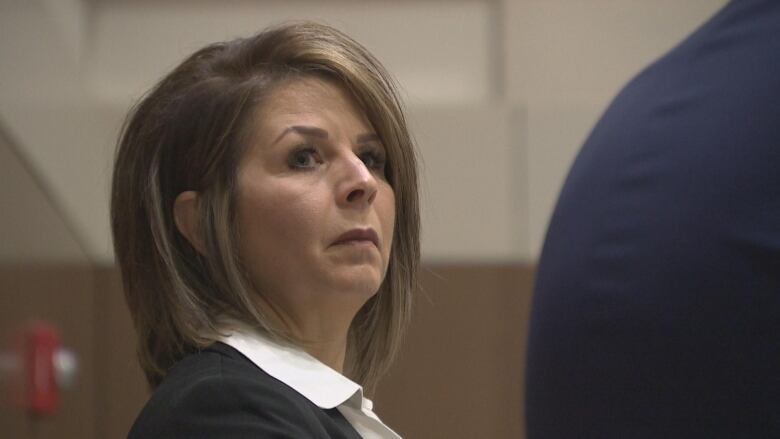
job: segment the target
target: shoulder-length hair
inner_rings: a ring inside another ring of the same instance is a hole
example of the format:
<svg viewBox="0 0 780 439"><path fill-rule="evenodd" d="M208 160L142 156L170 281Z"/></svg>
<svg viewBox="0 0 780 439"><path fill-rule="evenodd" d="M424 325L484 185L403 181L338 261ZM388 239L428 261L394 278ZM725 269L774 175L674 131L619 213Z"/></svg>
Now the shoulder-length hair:
<svg viewBox="0 0 780 439"><path fill-rule="evenodd" d="M415 150L393 80L380 63L364 47L336 29L312 22L298 22L271 28L252 37L209 45L190 56L155 86L130 112L120 136L114 169L111 199L111 223L117 261L122 273L124 291L137 334L139 360L151 387L157 387L171 366L188 351L208 346L221 336L220 317L229 316L275 337L287 338L283 330L270 326L266 311L259 308L237 252L235 214L237 164L252 128L251 115L273 88L284 81L311 76L333 80L352 94L388 151L388 180L396 196L395 232L387 274L377 293L359 311L350 326L345 369L350 377L371 389L386 369L397 350L409 316L419 257L419 208ZM176 229L172 208L177 195L190 189L200 193L199 218L205 249L202 255Z"/></svg>

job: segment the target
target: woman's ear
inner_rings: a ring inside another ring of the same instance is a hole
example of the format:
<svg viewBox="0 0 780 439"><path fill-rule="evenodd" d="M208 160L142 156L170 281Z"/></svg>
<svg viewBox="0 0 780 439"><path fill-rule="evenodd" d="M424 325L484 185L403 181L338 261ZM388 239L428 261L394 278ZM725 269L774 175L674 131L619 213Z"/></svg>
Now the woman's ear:
<svg viewBox="0 0 780 439"><path fill-rule="evenodd" d="M179 194L175 200L173 210L175 224L178 230L202 256L206 254L204 242L200 226L199 207L199 193L195 191L186 191Z"/></svg>

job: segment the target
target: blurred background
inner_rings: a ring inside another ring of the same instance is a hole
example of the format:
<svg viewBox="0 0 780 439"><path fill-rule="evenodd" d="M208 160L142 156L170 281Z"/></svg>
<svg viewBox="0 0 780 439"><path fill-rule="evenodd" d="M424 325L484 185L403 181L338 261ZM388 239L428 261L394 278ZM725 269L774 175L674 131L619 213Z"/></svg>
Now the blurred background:
<svg viewBox="0 0 780 439"><path fill-rule="evenodd" d="M338 27L369 48L398 79L421 155L424 270L414 320L404 351L374 397L379 416L406 438L523 438L522 396L525 337L534 269L543 241L547 222L570 163L598 117L624 83L712 15L726 0L317 0L0 0L0 400L0 436L12 438L74 437L85 438L123 437L148 394L134 355L134 338L113 260L108 218L108 192L116 135L129 108L152 85L191 52L211 42L250 35L267 26L294 19L312 19ZM29 358L19 356L13 340L36 338L30 322L43 322L78 359L76 377L70 388L45 390L60 397L57 407L31 408L30 395L13 397L11 389L23 379Z"/></svg>

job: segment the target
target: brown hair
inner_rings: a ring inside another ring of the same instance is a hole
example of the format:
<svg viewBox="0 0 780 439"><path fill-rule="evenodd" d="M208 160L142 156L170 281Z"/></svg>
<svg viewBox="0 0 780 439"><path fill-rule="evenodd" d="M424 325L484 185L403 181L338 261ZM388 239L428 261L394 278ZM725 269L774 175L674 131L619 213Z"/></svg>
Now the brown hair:
<svg viewBox="0 0 780 439"><path fill-rule="evenodd" d="M111 223L117 261L121 269L126 298L136 327L140 363L152 388L158 385L169 368L189 350L203 348L220 337L218 317L227 315L275 337L286 337L278 328L272 328L252 297L254 293L239 261L235 236L235 198L237 165L251 127L251 115L271 89L286 80L309 76L328 77L352 93L388 151L388 179L396 195L395 232L387 274L378 292L359 310L350 327L346 369L351 377L371 389L396 352L409 316L419 257L419 214L415 150L391 76L364 47L339 31L324 25L301 21L269 29L249 38L213 44L194 53L163 79L130 112L119 141L114 170L111 201ZM199 215L206 256L200 255L176 229L172 209L177 195L189 189L200 192Z"/></svg>

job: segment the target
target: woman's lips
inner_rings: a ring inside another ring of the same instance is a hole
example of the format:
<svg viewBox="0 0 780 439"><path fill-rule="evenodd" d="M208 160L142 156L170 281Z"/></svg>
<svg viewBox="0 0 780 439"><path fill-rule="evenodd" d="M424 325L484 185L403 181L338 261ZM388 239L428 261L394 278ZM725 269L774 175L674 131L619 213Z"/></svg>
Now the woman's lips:
<svg viewBox="0 0 780 439"><path fill-rule="evenodd" d="M333 245L343 245L366 244L372 244L378 248L379 244L378 236L375 230L371 228L356 228L346 232L341 235L334 241Z"/></svg>

